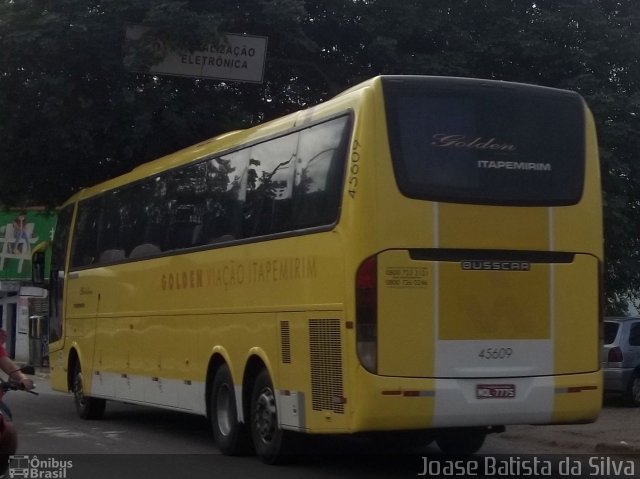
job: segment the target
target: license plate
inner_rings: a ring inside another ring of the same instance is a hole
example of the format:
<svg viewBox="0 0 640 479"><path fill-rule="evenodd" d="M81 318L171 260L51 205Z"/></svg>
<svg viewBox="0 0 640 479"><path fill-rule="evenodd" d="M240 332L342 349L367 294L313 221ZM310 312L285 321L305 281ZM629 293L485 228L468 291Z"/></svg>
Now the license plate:
<svg viewBox="0 0 640 479"><path fill-rule="evenodd" d="M515 398L516 394L516 389L514 384L479 384L476 388L476 397L479 399L486 399L497 398L502 399Z"/></svg>

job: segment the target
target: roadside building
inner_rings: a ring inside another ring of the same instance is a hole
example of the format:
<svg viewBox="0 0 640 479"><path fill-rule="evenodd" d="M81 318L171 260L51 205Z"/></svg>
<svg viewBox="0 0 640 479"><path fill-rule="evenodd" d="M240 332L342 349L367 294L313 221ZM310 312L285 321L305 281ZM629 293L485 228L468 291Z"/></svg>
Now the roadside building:
<svg viewBox="0 0 640 479"><path fill-rule="evenodd" d="M38 366L46 365L47 360L47 332L48 302L46 290L33 284L32 279L32 253L36 250L47 249L52 239L56 220L56 215L41 208L30 208L18 210L0 210L0 326L8 332L8 339L5 346L10 355L19 363L31 363Z"/></svg>

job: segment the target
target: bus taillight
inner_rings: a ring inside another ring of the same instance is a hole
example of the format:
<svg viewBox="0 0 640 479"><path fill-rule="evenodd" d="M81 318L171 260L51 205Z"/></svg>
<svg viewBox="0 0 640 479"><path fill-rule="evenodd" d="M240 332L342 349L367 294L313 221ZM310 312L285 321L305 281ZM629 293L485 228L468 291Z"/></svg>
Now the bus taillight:
<svg viewBox="0 0 640 479"><path fill-rule="evenodd" d="M377 372L377 262L375 256L371 256L364 261L358 269L356 277L356 313L357 351L360 362L367 370L373 373Z"/></svg>

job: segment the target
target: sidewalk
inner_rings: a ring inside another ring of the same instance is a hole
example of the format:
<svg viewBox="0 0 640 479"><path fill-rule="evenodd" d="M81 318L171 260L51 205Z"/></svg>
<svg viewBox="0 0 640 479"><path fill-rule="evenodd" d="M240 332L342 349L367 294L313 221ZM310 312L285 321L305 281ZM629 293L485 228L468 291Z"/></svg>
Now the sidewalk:
<svg viewBox="0 0 640 479"><path fill-rule="evenodd" d="M496 442L521 448L525 451L533 444L536 449L541 448L553 453L571 454L575 453L592 454L611 454L634 455L640 454L640 408L625 407L619 399L607 399L597 421L591 424L535 426L531 425L513 426L507 426L506 433L495 435Z"/></svg>

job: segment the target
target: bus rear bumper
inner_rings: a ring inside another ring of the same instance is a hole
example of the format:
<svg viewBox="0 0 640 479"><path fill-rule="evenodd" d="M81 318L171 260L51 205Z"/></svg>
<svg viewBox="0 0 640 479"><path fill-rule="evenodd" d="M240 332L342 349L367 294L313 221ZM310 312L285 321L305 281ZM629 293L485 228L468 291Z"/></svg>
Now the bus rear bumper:
<svg viewBox="0 0 640 479"><path fill-rule="evenodd" d="M356 431L376 430L390 430L528 424L586 423L596 419L602 404L602 374L598 372L571 375L506 378L462 378L426 379L373 377L370 399L361 398L363 407L354 412L354 427Z"/></svg>

